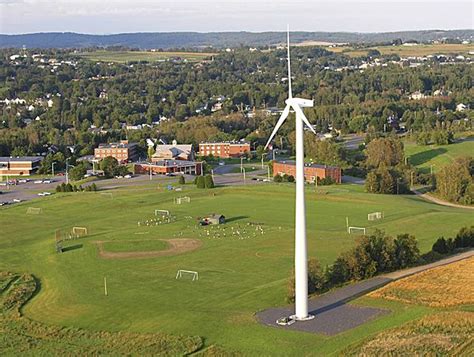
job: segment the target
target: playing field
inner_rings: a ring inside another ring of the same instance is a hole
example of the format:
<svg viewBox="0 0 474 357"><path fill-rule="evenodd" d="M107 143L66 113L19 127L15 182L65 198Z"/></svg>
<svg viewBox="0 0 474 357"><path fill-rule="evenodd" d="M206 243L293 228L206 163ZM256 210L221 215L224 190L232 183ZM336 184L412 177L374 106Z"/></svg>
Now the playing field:
<svg viewBox="0 0 474 357"><path fill-rule="evenodd" d="M447 145L418 145L414 143L405 143L405 152L410 164L414 165L424 173L429 173L432 166L433 172L435 172L447 164L451 163L455 158L465 156L474 156L474 140L472 139Z"/></svg>
<svg viewBox="0 0 474 357"><path fill-rule="evenodd" d="M254 312L284 303L287 279L293 264L293 247L294 185L274 184L197 190L191 185L186 185L182 192L168 191L155 185L113 189L113 200L96 193L88 192L54 195L35 202L33 206L42 208L42 215L25 215L27 203L0 209L0 271L27 272L35 275L41 283L41 290L23 310L24 314L34 320L56 325L80 327L94 331L161 332L179 335L204 337L206 345L217 344L228 350L240 351L247 355L325 355L341 351L349 345L380 331L419 317L429 311L426 307L406 306L396 302L386 303L393 312L353 330L332 337L280 330L260 325L255 321ZM346 216L352 226L384 229L391 234L408 232L417 236L422 252L427 251L438 236L452 237L461 227L472 224L472 211L435 205L411 196L390 196L366 194L360 186L340 185L320 188L317 193L308 188L307 201L309 256L318 258L323 265L332 263L338 254L352 246L355 237L346 233ZM200 240L200 245L194 250L178 254L136 259L105 259L100 257L96 241L106 241L109 249L115 252L168 249L160 240L183 239ZM68 230L75 226L86 226L90 236L69 242L76 247L63 253L55 253L54 234L56 229ZM197 218L212 213L220 213L226 216L227 224L213 229L197 226ZM177 218L171 223L145 226L137 223L155 218L154 209L166 209ZM175 279L178 268L199 272L199 280ZM367 222L367 213L383 210L384 220ZM191 204L175 205L172 198L184 195L191 196ZM103 277L107 278L108 296L104 295Z"/></svg>
<svg viewBox="0 0 474 357"><path fill-rule="evenodd" d="M101 51L85 52L77 54L82 57L93 61L112 62L122 63L144 61L151 62L168 60L169 59L178 58L192 62L197 62L216 55L215 53L193 52L162 52L140 51L115 51L99 50Z"/></svg>

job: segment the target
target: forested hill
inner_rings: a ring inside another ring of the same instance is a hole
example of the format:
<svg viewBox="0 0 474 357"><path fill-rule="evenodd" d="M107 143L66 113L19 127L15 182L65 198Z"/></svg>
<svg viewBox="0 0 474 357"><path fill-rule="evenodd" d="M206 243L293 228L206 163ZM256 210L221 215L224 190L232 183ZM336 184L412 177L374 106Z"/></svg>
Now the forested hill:
<svg viewBox="0 0 474 357"><path fill-rule="evenodd" d="M263 32L259 33L245 32L218 32L208 33L186 32L152 33L129 33L105 35L96 35L72 33L68 32L64 33L38 33L14 35L0 35L0 47L5 48L10 47L47 48L71 48L120 46L145 49L156 48L179 48L204 47L211 46L219 48L225 47L252 46L261 46L272 45L284 42L286 35L282 32ZM474 30L434 30L373 33L325 32L292 32L292 41L298 43L309 41L320 41L338 43L375 43L388 42L400 39L404 41L414 40L421 42L445 39L474 39Z"/></svg>

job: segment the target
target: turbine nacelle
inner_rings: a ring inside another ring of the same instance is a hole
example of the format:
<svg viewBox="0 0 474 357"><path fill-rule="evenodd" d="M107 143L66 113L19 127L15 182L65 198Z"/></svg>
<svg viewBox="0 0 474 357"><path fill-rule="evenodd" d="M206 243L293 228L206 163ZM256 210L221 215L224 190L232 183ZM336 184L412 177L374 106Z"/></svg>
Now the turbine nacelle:
<svg viewBox="0 0 474 357"><path fill-rule="evenodd" d="M293 107L298 106L301 108L314 107L314 102L315 101L301 98L290 98L285 101L285 103L288 105Z"/></svg>

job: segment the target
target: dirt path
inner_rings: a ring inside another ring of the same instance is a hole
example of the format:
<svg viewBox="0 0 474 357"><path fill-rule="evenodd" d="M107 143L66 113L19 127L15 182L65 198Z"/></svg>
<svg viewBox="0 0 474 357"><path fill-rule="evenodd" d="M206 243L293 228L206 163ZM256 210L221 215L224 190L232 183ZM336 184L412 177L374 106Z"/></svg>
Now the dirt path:
<svg viewBox="0 0 474 357"><path fill-rule="evenodd" d="M125 252L109 252L104 249L104 244L110 241L95 241L98 247L99 251L99 257L106 259L127 259L131 258L135 259L150 258L164 256L171 256L180 254L196 250L202 245L202 241L195 239L172 239L165 240L161 240L169 244L169 246L167 249L158 251L147 251Z"/></svg>
<svg viewBox="0 0 474 357"><path fill-rule="evenodd" d="M461 205L445 201L425 193L421 193L420 191L414 190L412 191L418 196L428 201L441 205L451 207L469 209L474 210L474 206L469 206Z"/></svg>

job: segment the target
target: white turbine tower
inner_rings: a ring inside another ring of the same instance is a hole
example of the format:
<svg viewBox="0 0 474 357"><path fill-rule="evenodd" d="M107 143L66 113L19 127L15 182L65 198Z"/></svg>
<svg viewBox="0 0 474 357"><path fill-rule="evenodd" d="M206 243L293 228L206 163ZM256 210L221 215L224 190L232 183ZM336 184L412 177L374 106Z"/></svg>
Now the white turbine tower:
<svg viewBox="0 0 474 357"><path fill-rule="evenodd" d="M300 98L293 98L292 93L290 55L289 28L288 26L287 38L288 74L289 96L286 101L286 105L265 147L266 149L283 123L290 113L290 109L294 110L296 117L296 203L295 228L295 313L294 318L297 320L308 320L315 317L308 313L308 273L307 250L306 231L305 208L304 150L303 133L304 123L315 135L316 133L303 112L302 108L309 107L313 107L313 101Z"/></svg>

